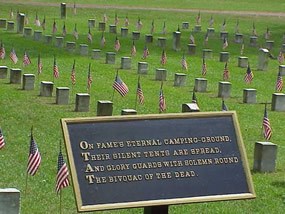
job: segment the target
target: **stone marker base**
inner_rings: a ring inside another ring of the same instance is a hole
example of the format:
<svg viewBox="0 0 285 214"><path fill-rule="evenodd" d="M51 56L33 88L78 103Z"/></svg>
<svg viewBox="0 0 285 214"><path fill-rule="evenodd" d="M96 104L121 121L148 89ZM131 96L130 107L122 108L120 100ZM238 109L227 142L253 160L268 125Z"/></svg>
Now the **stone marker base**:
<svg viewBox="0 0 285 214"><path fill-rule="evenodd" d="M180 51L181 48L180 47L181 33L182 32L175 31L177 32L173 32L173 47L172 45L173 50L178 51Z"/></svg>
<svg viewBox="0 0 285 214"><path fill-rule="evenodd" d="M52 39L53 39L52 35L45 35L45 39L44 39L46 44L47 44L51 45L52 43Z"/></svg>
<svg viewBox="0 0 285 214"><path fill-rule="evenodd" d="M201 25L195 25L193 31L196 32L201 32L201 28L202 30Z"/></svg>
<svg viewBox="0 0 285 214"><path fill-rule="evenodd" d="M256 89L244 89L243 92L243 103L255 104L257 99L256 100L256 96L257 92Z"/></svg>
<svg viewBox="0 0 285 214"><path fill-rule="evenodd" d="M68 42L70 41L66 42L66 50L70 52L75 52L76 47L76 43L74 42Z"/></svg>
<svg viewBox="0 0 285 214"><path fill-rule="evenodd" d="M133 31L132 34L132 40L139 40L140 38L140 32L136 31Z"/></svg>
<svg viewBox="0 0 285 214"><path fill-rule="evenodd" d="M113 108L113 102L105 100L99 100L97 103L97 116L112 116Z"/></svg>
<svg viewBox="0 0 285 214"><path fill-rule="evenodd" d="M182 29L189 29L189 22L183 22L182 25Z"/></svg>
<svg viewBox="0 0 285 214"><path fill-rule="evenodd" d="M7 24L7 31L11 31L9 32L14 31L15 27L15 25L14 21L8 21Z"/></svg>
<svg viewBox="0 0 285 214"><path fill-rule="evenodd" d="M188 49L188 54L191 55L195 55L196 53L196 45L194 44L189 44L187 45Z"/></svg>
<svg viewBox="0 0 285 214"><path fill-rule="evenodd" d="M128 35L128 28L126 27L122 27L121 30L121 37L127 37Z"/></svg>
<svg viewBox="0 0 285 214"><path fill-rule="evenodd" d="M186 103L182 104L182 113L189 112L199 112L200 110L197 104L198 103Z"/></svg>
<svg viewBox="0 0 285 214"><path fill-rule="evenodd" d="M115 59L116 53L114 52L107 52L106 55L106 64L115 64Z"/></svg>
<svg viewBox="0 0 285 214"><path fill-rule="evenodd" d="M31 37L32 37L32 34L33 32L31 27L24 27L23 32L23 37L28 37L26 38Z"/></svg>
<svg viewBox="0 0 285 214"><path fill-rule="evenodd" d="M93 49L92 52L91 58L94 59L100 59L101 51L100 49Z"/></svg>
<svg viewBox="0 0 285 214"><path fill-rule="evenodd" d="M133 109L122 109L121 114L122 115L137 115L137 111Z"/></svg>
<svg viewBox="0 0 285 214"><path fill-rule="evenodd" d="M83 56L88 56L89 52L88 45L86 44L80 44L80 55Z"/></svg>
<svg viewBox="0 0 285 214"><path fill-rule="evenodd" d="M95 27L95 19L89 19L88 22L88 27L93 28Z"/></svg>
<svg viewBox="0 0 285 214"><path fill-rule="evenodd" d="M273 49L274 45L274 41L268 41L270 40L266 41L265 46L266 49L271 50Z"/></svg>
<svg viewBox="0 0 285 214"><path fill-rule="evenodd" d="M64 37L57 37L56 36L55 41L56 39L55 46L59 48L63 48L64 44Z"/></svg>
<svg viewBox="0 0 285 214"><path fill-rule="evenodd" d="M106 23L104 22L99 22L99 26L98 24L99 31L105 31L106 27Z"/></svg>
<svg viewBox="0 0 285 214"><path fill-rule="evenodd" d="M244 43L243 42L243 34L237 33L235 35L235 41L234 39L235 43L240 44Z"/></svg>
<svg viewBox="0 0 285 214"><path fill-rule="evenodd" d="M109 33L111 33L116 34L117 32L117 26L115 25L109 25Z"/></svg>
<svg viewBox="0 0 285 214"><path fill-rule="evenodd" d="M0 66L0 79L6 79L7 77L8 71L8 67L6 66Z"/></svg>
<svg viewBox="0 0 285 214"><path fill-rule="evenodd" d="M218 92L218 97L227 98L229 98L231 93L231 83L229 82L220 81L219 83Z"/></svg>
<svg viewBox="0 0 285 214"><path fill-rule="evenodd" d="M221 32L220 33L220 38L221 40L228 39L228 32L227 31L223 31Z"/></svg>
<svg viewBox="0 0 285 214"><path fill-rule="evenodd" d="M56 90L56 104L61 105L67 105L69 102L69 88L67 87L57 87Z"/></svg>
<svg viewBox="0 0 285 214"><path fill-rule="evenodd" d="M230 52L220 52L220 62L228 62L230 54L228 53Z"/></svg>
<svg viewBox="0 0 285 214"><path fill-rule="evenodd" d="M10 83L13 84L21 84L22 76L22 70L17 68L11 68L10 71Z"/></svg>
<svg viewBox="0 0 285 214"><path fill-rule="evenodd" d="M203 53L202 57L205 59L211 59L212 57L212 50L210 49L203 49Z"/></svg>
<svg viewBox="0 0 285 214"><path fill-rule="evenodd" d="M78 93L76 94L75 111L78 112L88 112L89 110L90 99L90 95L87 93Z"/></svg>
<svg viewBox="0 0 285 214"><path fill-rule="evenodd" d="M250 36L250 41L249 45L252 47L257 47L258 45L258 37L256 36Z"/></svg>
<svg viewBox="0 0 285 214"><path fill-rule="evenodd" d="M283 93L273 93L272 97L272 101L271 110L274 111L285 111L285 94Z"/></svg>
<svg viewBox="0 0 285 214"><path fill-rule="evenodd" d="M146 34L145 37L145 42L148 43L152 43L153 41L153 35L149 34Z"/></svg>
<svg viewBox="0 0 285 214"><path fill-rule="evenodd" d="M131 57L122 57L121 60L121 69L126 69L127 70L131 69Z"/></svg>
<svg viewBox="0 0 285 214"><path fill-rule="evenodd" d="M148 63L146 62L138 62L138 72L136 73L141 74L147 74L148 72Z"/></svg>
<svg viewBox="0 0 285 214"><path fill-rule="evenodd" d="M245 68L247 68L248 64L248 57L241 56L239 57L238 58L238 67Z"/></svg>
<svg viewBox="0 0 285 214"><path fill-rule="evenodd" d="M22 89L25 90L34 90L35 76L34 74L23 74L23 84Z"/></svg>
<svg viewBox="0 0 285 214"><path fill-rule="evenodd" d="M260 70L264 71L267 70L268 66L268 62L269 52L267 49L261 48L259 50L258 64L257 69Z"/></svg>
<svg viewBox="0 0 285 214"><path fill-rule="evenodd" d="M207 90L207 79L203 78L195 78L195 82L194 91L199 92L206 92Z"/></svg>
<svg viewBox="0 0 285 214"><path fill-rule="evenodd" d="M52 97L53 90L53 86L54 86L53 82L45 81L41 81L40 90L40 96L47 97Z"/></svg>
<svg viewBox="0 0 285 214"><path fill-rule="evenodd" d="M209 37L213 37L215 34L215 29L213 28L207 28L207 32Z"/></svg>
<svg viewBox="0 0 285 214"><path fill-rule="evenodd" d="M158 37L157 43L158 47L165 48L166 46L166 38L164 37Z"/></svg>
<svg viewBox="0 0 285 214"><path fill-rule="evenodd" d="M187 75L183 73L175 73L174 86L177 87L182 87L186 85L186 79Z"/></svg>
<svg viewBox="0 0 285 214"><path fill-rule="evenodd" d="M39 31L35 30L34 33L34 40L36 41L40 41L42 38L42 31Z"/></svg>
<svg viewBox="0 0 285 214"><path fill-rule="evenodd" d="M254 156L254 163L253 170L260 172L273 172L275 171L277 152L277 145L270 142L257 142L255 143Z"/></svg>
<svg viewBox="0 0 285 214"><path fill-rule="evenodd" d="M7 19L5 19L1 18L0 21L0 28L6 29L7 23Z"/></svg>
<svg viewBox="0 0 285 214"><path fill-rule="evenodd" d="M281 76L285 76L285 65L279 65L279 71Z"/></svg>
<svg viewBox="0 0 285 214"><path fill-rule="evenodd" d="M167 74L167 70L162 68L157 68L156 71L155 80L160 81L166 81Z"/></svg>
<svg viewBox="0 0 285 214"><path fill-rule="evenodd" d="M19 214L20 212L20 192L18 189L12 188L1 188L0 191L0 213L7 214Z"/></svg>

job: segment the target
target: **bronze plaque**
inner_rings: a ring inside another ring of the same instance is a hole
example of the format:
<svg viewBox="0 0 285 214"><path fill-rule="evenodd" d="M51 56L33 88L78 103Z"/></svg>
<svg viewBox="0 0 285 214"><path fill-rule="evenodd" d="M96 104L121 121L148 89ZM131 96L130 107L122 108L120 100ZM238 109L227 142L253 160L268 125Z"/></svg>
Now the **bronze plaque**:
<svg viewBox="0 0 285 214"><path fill-rule="evenodd" d="M164 205L212 201L255 198L255 194L237 118L234 111L227 112L167 114L159 115L114 116L110 117L79 118L63 119L61 121L76 199L78 211L93 211L110 209Z"/></svg>

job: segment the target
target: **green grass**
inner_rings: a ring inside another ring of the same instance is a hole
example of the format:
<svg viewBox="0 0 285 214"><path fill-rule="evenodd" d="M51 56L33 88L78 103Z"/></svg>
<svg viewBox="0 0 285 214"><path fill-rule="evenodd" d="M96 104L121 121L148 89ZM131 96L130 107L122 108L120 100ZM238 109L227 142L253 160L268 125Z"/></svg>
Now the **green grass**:
<svg viewBox="0 0 285 214"><path fill-rule="evenodd" d="M1 175L0 188L13 187L21 189L21 213L57 213L59 206L59 199L54 191L57 162L58 145L63 136L59 122L61 118L96 116L96 106L98 100L111 100L113 91L112 86L116 71L120 66L120 58L124 56L130 56L132 41L128 38L121 38L118 33L122 48L116 55L116 65L105 65L105 53L113 50L115 35L109 34L107 29L106 35L107 45L102 50L102 59L94 60L76 54L69 53L64 50L25 38L21 35L0 30L0 39L5 44L7 56L13 46L16 50L20 62L14 66L7 57L4 61L0 61L0 65L5 65L10 68L19 67L23 69L23 73L31 73L36 74L35 91L21 91L21 85L10 84L8 79L0 79L0 125L4 133L7 143L6 147L0 151L0 169ZM232 89L231 98L227 99L226 103L230 110L235 110L237 113L250 167L253 165L253 158L254 142L263 140L261 133L261 123L263 115L264 106L261 102L271 102L278 70L278 63L275 59L269 61L268 71L256 71L257 64L258 48L248 47L249 39L254 21L259 37L259 44L264 46L265 40L262 36L268 26L272 33L272 38L275 42L272 54L277 57L281 46L284 29L284 20L277 17L257 17L214 15L216 35L209 42L209 46L213 51L213 58L206 61L208 69L206 77L208 81L207 93L196 93L201 111L221 111L221 99L217 97L218 81L222 80L222 75L224 63L219 62L219 53L222 49L222 42L219 37L219 31L224 19L227 19L227 29L229 33L229 45L227 49L230 53L229 67L231 75ZM190 30L182 30L181 45L182 50L178 52L172 51L172 34L183 21L189 21L191 30L195 22L196 13L184 13L131 10L107 9L90 9L79 9L77 17L70 15L72 10L68 8L68 17L65 21L68 33L64 41L74 41L72 34L75 22L78 28L79 38L77 45L87 42L87 19L96 18L96 28L91 29L94 40L93 44L89 45L89 49L99 48L101 34L97 27L98 21L102 19L104 12L109 16L108 24L113 23L115 14L119 15L121 27L126 14L130 20L129 34L136 29L135 24L139 16L142 20L143 26L140 40L136 42L137 54L132 60L132 70L120 70L119 74L129 87L130 93L123 99L115 92L113 114L118 116L123 108L134 108L136 84L137 80L137 64L141 59L144 44L144 35L150 31L151 21L155 21L154 43L148 45L150 52L150 57L146 60L149 64L149 73L141 77L141 82L146 100L145 106L138 106L138 114L149 114L158 113L158 97L160 82L154 81L155 69L161 66L159 62L162 50L156 46L156 39L160 36L164 20L167 25L167 46L166 50L168 59L167 66L168 76L164 86L168 114L180 112L182 103L191 102L192 91L194 84L194 79L201 76L203 40L211 14L202 14L202 24L203 32L194 34L197 45L197 54L193 56L186 55L189 68L187 72L187 86L181 88L173 87L174 73L182 71L180 61L189 41ZM273 130L272 142L278 144L278 159L275 173L265 174L253 173L253 180L257 196L255 200L204 203L170 206L170 213L282 213L285 208L284 196L285 182L284 170L285 158L283 154L285 150L284 139L284 127L285 113L269 111L269 116ZM70 76L73 60L76 59L76 75L77 83L71 91L70 104L65 106L55 105L55 97L39 97L39 82L44 80L52 81L53 55L57 56L57 62L60 72L60 78L54 81L55 87L62 86L67 86L71 87ZM60 36L63 23L59 16L59 11L52 7L38 7L19 4L18 8L20 12L28 13L30 25L34 30L39 29L32 25L37 11L42 22L44 14L47 19L47 29L43 34L51 34L52 24L55 18L58 28L57 36ZM246 69L237 67L237 60L240 50L240 45L233 43L235 23L239 18L240 30L245 36L245 55L249 57L250 64L255 76L252 85L246 85L243 80ZM26 167L29 144L30 127L34 126L34 135L42 155L42 164L36 176L29 177L27 191L25 191ZM74 112L75 93L86 92L87 73L90 62L93 79L90 108L90 112ZM76 207L72 187L63 190L63 213L76 213ZM242 92L244 88L257 88L257 104L242 104ZM190 4L191 8L218 9L219 5L195 1ZM264 0L263 7L278 12L282 7L282 1L269 1L270 8ZM23 68L21 64L23 53L26 48L32 60L32 65ZM143 213L143 208L99 212L95 213ZM36 65L37 57L40 52L44 67L43 73L38 77ZM0 17L7 18L12 4L1 4ZM231 1L224 1L234 6L228 6L223 9L235 8L237 11L245 1L240 1L239 6ZM171 1L164 1L164 7L181 8L180 2L174 5ZM121 5L130 5L129 1L117 1L111 3ZM161 1L155 1L148 6L157 7ZM95 1L99 4L106 4L110 1ZM143 5L138 1L131 1L135 5ZM246 8L251 11L251 1ZM262 8L256 6L256 11ZM280 7L275 8L277 2Z"/></svg>

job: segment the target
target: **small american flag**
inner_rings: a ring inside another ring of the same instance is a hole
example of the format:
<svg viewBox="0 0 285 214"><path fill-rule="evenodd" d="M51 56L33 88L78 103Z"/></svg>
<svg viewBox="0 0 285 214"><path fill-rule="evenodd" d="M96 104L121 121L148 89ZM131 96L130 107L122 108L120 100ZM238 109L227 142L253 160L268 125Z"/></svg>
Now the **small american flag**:
<svg viewBox="0 0 285 214"><path fill-rule="evenodd" d="M139 104L142 104L140 105L144 104L144 96L143 91L140 84L140 82L138 79L137 93Z"/></svg>
<svg viewBox="0 0 285 214"><path fill-rule="evenodd" d="M77 25L75 23L74 32L73 30L73 35L76 40L78 40L79 36L77 29Z"/></svg>
<svg viewBox="0 0 285 214"><path fill-rule="evenodd" d="M31 64L31 61L26 51L24 52L23 61L23 66L26 66Z"/></svg>
<svg viewBox="0 0 285 214"><path fill-rule="evenodd" d="M118 75L119 74L117 74L113 84L114 91L115 89L122 97L126 96L129 91L129 90L126 84L122 81Z"/></svg>
<svg viewBox="0 0 285 214"><path fill-rule="evenodd" d="M101 40L100 44L101 42L101 47L104 47L106 42L106 40L104 34L102 33Z"/></svg>
<svg viewBox="0 0 285 214"><path fill-rule="evenodd" d="M244 53L244 42L241 46L240 55L243 55Z"/></svg>
<svg viewBox="0 0 285 214"><path fill-rule="evenodd" d="M253 23L252 30L252 34L253 36L257 36L256 27L255 28L255 23Z"/></svg>
<svg viewBox="0 0 285 214"><path fill-rule="evenodd" d="M5 145L5 140L3 135L2 132L1 127L0 129L0 149L2 149Z"/></svg>
<svg viewBox="0 0 285 214"><path fill-rule="evenodd" d="M203 57L202 68L202 76L205 76L207 72L207 67L205 59Z"/></svg>
<svg viewBox="0 0 285 214"><path fill-rule="evenodd" d="M103 18L103 22L107 23L106 22L108 21L108 17L107 17L106 13L104 13Z"/></svg>
<svg viewBox="0 0 285 214"><path fill-rule="evenodd" d="M208 31L205 35L204 40L204 45L208 45L209 38Z"/></svg>
<svg viewBox="0 0 285 214"><path fill-rule="evenodd" d="M1 40L0 51L0 59L4 59L6 54L5 50L4 45Z"/></svg>
<svg viewBox="0 0 285 214"><path fill-rule="evenodd" d="M58 164L56 180L56 192L59 193L61 189L62 189L69 186L70 185L68 177L69 176L69 172L66 164L63 158L62 152L60 150L58 157Z"/></svg>
<svg viewBox="0 0 285 214"><path fill-rule="evenodd" d="M162 34L166 34L166 22L164 21L162 32Z"/></svg>
<svg viewBox="0 0 285 214"><path fill-rule="evenodd" d="M38 14L36 12L35 25L38 27L42 26L41 25L40 21L38 17Z"/></svg>
<svg viewBox="0 0 285 214"><path fill-rule="evenodd" d="M225 31L226 29L226 21L225 18L221 28L221 31Z"/></svg>
<svg viewBox="0 0 285 214"><path fill-rule="evenodd" d="M13 47L10 53L10 58L15 65L18 61L18 58L14 49Z"/></svg>
<svg viewBox="0 0 285 214"><path fill-rule="evenodd" d="M265 35L264 35L266 40L270 39L270 32L268 26L265 33Z"/></svg>
<svg viewBox="0 0 285 214"><path fill-rule="evenodd" d="M24 19L24 25L29 25L29 18L27 13Z"/></svg>
<svg viewBox="0 0 285 214"><path fill-rule="evenodd" d="M209 27L213 27L214 21L213 17L212 15L209 21Z"/></svg>
<svg viewBox="0 0 285 214"><path fill-rule="evenodd" d="M93 80L91 74L91 64L89 64L89 69L87 79L87 90L90 91Z"/></svg>
<svg viewBox="0 0 285 214"><path fill-rule="evenodd" d="M249 84L250 83L252 82L254 76L252 71L251 70L249 64L247 67L246 75L245 73L244 81Z"/></svg>
<svg viewBox="0 0 285 214"><path fill-rule="evenodd" d="M14 19L14 14L12 9L10 9L10 13L9 16L10 14L10 19Z"/></svg>
<svg viewBox="0 0 285 214"><path fill-rule="evenodd" d="M270 139L272 135L272 131L270 123L267 112L266 106L265 104L264 115L262 123L263 131L263 135L266 140L270 140Z"/></svg>
<svg viewBox="0 0 285 214"><path fill-rule="evenodd" d="M116 37L115 42L114 49L118 52L119 51L121 47L119 39Z"/></svg>
<svg viewBox="0 0 285 214"><path fill-rule="evenodd" d="M282 51L280 51L278 56L278 60L279 64L282 64L284 61L284 55Z"/></svg>
<svg viewBox="0 0 285 214"><path fill-rule="evenodd" d="M238 18L236 24L235 29L235 33L239 33L239 20Z"/></svg>
<svg viewBox="0 0 285 214"><path fill-rule="evenodd" d="M145 59L149 56L150 52L149 54L149 50L147 46L145 45L143 53L143 57L141 58Z"/></svg>
<svg viewBox="0 0 285 214"><path fill-rule="evenodd" d="M167 58L165 50L163 50L161 57L161 64L164 65L166 64L167 60Z"/></svg>
<svg viewBox="0 0 285 214"><path fill-rule="evenodd" d="M34 139L33 140L33 135L31 132L31 137L29 153L27 168L27 173L33 176L35 175L40 165L41 161L41 156L36 143Z"/></svg>
<svg viewBox="0 0 285 214"><path fill-rule="evenodd" d="M46 18L44 16L44 18L41 25L43 30L47 29L46 28Z"/></svg>
<svg viewBox="0 0 285 214"><path fill-rule="evenodd" d="M196 18L196 24L199 25L201 24L201 17L200 10Z"/></svg>
<svg viewBox="0 0 285 214"><path fill-rule="evenodd" d="M54 59L53 71L53 75L55 78L59 78L59 71L56 61L55 57Z"/></svg>
<svg viewBox="0 0 285 214"><path fill-rule="evenodd" d="M65 23L64 23L62 31L62 36L65 37L67 33L66 27Z"/></svg>
<svg viewBox="0 0 285 214"><path fill-rule="evenodd" d="M195 44L195 39L192 33L189 38L190 42L190 44Z"/></svg>
<svg viewBox="0 0 285 214"><path fill-rule="evenodd" d="M38 70L38 74L42 73L43 66L42 61L39 53L38 57L38 61L37 66Z"/></svg>
<svg viewBox="0 0 285 214"><path fill-rule="evenodd" d="M276 83L276 87L275 87L277 92L281 92L283 88L283 79L280 72L279 70Z"/></svg>
<svg viewBox="0 0 285 214"><path fill-rule="evenodd" d="M57 32L57 28L55 20L54 21L52 29L52 33L55 34Z"/></svg>
<svg viewBox="0 0 285 214"><path fill-rule="evenodd" d="M226 80L224 81L229 80L230 76L230 72L229 71L227 62L226 62L223 73L223 80Z"/></svg>
<svg viewBox="0 0 285 214"><path fill-rule="evenodd" d="M119 19L117 15L117 12L115 15L115 19L114 24L117 25L119 24Z"/></svg>
<svg viewBox="0 0 285 214"><path fill-rule="evenodd" d="M184 53L181 61L181 63L182 69L187 70L188 70L188 66Z"/></svg>
<svg viewBox="0 0 285 214"><path fill-rule="evenodd" d="M155 26L154 25L154 21L153 19L151 26L151 28L150 33L153 34L154 32Z"/></svg>
<svg viewBox="0 0 285 214"><path fill-rule="evenodd" d="M131 56L135 56L136 54L136 47L134 41L133 42L131 50Z"/></svg>
<svg viewBox="0 0 285 214"><path fill-rule="evenodd" d="M89 26L89 30L88 33L87 38L90 43L92 43L93 39L90 28Z"/></svg>
<svg viewBox="0 0 285 214"><path fill-rule="evenodd" d="M228 47L228 43L227 38L224 38L223 46L223 50L224 50Z"/></svg>
<svg viewBox="0 0 285 214"><path fill-rule="evenodd" d="M137 30L140 31L141 30L143 25L141 20L142 19L138 18L137 25Z"/></svg>
<svg viewBox="0 0 285 214"><path fill-rule="evenodd" d="M222 111L228 111L228 108L223 99L222 101Z"/></svg>
<svg viewBox="0 0 285 214"><path fill-rule="evenodd" d="M128 27L129 25L129 21L128 16L126 16L125 21L125 27Z"/></svg>
<svg viewBox="0 0 285 214"><path fill-rule="evenodd" d="M162 88L163 87L161 87L159 95L159 113L161 113L165 111L166 109L166 104L164 94Z"/></svg>
<svg viewBox="0 0 285 214"><path fill-rule="evenodd" d="M71 79L72 85L75 85L76 81L75 65L75 59L72 67L71 75Z"/></svg>

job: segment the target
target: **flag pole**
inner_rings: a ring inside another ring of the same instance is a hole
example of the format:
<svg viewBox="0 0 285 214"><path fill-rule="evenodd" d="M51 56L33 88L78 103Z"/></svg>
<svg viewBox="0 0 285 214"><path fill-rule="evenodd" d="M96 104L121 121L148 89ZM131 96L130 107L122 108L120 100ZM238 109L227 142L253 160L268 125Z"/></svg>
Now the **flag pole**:
<svg viewBox="0 0 285 214"><path fill-rule="evenodd" d="M25 189L25 196L27 193L28 179L28 170L26 173ZM33 125L31 128L31 138L32 140L33 132Z"/></svg>
<svg viewBox="0 0 285 214"><path fill-rule="evenodd" d="M264 115L263 116L262 121L261 132L261 136L264 137L263 128L263 124L264 116L266 115ZM265 104L264 111L264 113L265 114L265 111L267 111L267 101L263 104Z"/></svg>
<svg viewBox="0 0 285 214"><path fill-rule="evenodd" d="M138 94L136 90L135 106L135 111L137 107L137 104ZM138 75L137 90L138 88L140 80L140 75Z"/></svg>
<svg viewBox="0 0 285 214"><path fill-rule="evenodd" d="M54 72L55 60L55 56L54 54L54 58L53 71L53 84L55 79L54 76Z"/></svg>
<svg viewBox="0 0 285 214"><path fill-rule="evenodd" d="M59 204L59 210L60 214L62 213L62 195L61 190L59 190L60 192L59 191L60 196L59 194L60 199ZM61 145L61 140L59 140L59 149L61 153L61 148L62 150Z"/></svg>
<svg viewBox="0 0 285 214"><path fill-rule="evenodd" d="M115 92L115 88L113 88L113 92L111 101L113 102ZM116 74L116 78L117 80L118 75L118 68ZM116 81L116 80L115 80L115 81Z"/></svg>

